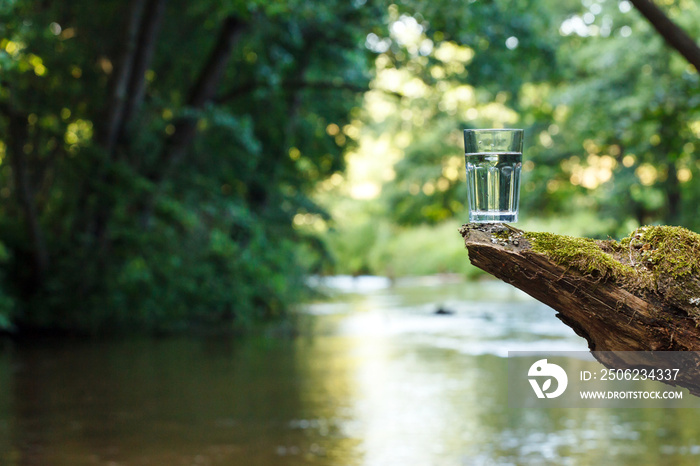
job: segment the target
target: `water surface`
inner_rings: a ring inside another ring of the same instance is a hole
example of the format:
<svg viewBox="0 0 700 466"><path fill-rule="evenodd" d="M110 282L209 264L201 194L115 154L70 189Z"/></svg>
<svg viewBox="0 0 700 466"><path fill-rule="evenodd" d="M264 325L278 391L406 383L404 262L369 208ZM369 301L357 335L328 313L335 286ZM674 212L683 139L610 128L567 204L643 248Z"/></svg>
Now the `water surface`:
<svg viewBox="0 0 700 466"><path fill-rule="evenodd" d="M9 465L467 465L699 464L700 458L700 421L695 409L508 409L506 359L508 350L586 350L585 342L554 317L554 311L501 282L466 283L437 277L391 282L375 277L337 277L325 282L326 289L335 290L335 299L311 304L303 308L297 337L276 334L239 338L186 338L134 341L5 343L0 352L0 464ZM441 307L448 315L434 314Z"/></svg>

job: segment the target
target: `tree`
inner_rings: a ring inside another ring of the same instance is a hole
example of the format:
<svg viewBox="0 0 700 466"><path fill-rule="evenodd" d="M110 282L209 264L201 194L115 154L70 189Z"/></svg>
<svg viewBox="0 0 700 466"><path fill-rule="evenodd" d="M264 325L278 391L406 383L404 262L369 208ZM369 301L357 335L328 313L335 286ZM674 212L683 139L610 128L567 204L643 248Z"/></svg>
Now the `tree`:
<svg viewBox="0 0 700 466"><path fill-rule="evenodd" d="M6 269L0 302L5 325L97 332L127 328L151 330L178 329L192 322L241 325L281 314L300 294L302 273L293 243L305 239L291 226L294 215L321 212L307 196L314 184L343 168L342 152L346 143L326 133L328 125L344 126L368 82L368 55L359 45L381 18L379 7L339 2L185 2L177 0L132 0L127 7L118 1L53 3L24 0L3 4L0 31L0 127L6 136L0 147L5 164L0 165L3 204L0 210L0 257Z"/></svg>
<svg viewBox="0 0 700 466"><path fill-rule="evenodd" d="M368 38L368 47L376 53L376 75L365 105L366 137L377 138L391 134L392 143L402 155L394 166L395 177L384 184L382 194L388 216L401 224L437 223L462 211L466 190L460 175L463 170L463 148L461 128L515 125L520 123L518 97L524 84L554 77L557 71L554 59L558 38L549 33L553 17L545 12L543 5L506 2L479 2L455 9L449 2L428 2L416 1L389 8L389 26L386 36Z"/></svg>
<svg viewBox="0 0 700 466"><path fill-rule="evenodd" d="M698 73L677 54L669 54L663 40L627 2L543 2L534 4L495 1L456 9L443 2L408 2L392 17L395 25L417 14L420 31L418 42L405 44L390 35L387 50L379 50L376 88L381 90L383 68L394 74L403 73L403 86L418 88L415 82L423 82L421 95L406 93L383 98L396 108L385 118L369 125L377 133L409 134L411 142L400 147L403 155L395 166L396 178L385 184L383 191L389 213L401 224L437 222L463 211L463 179L446 179L445 172L462 151L461 129L470 127L517 126L527 129L522 204L527 215L560 215L583 209L595 212L601 220L596 235L618 234L634 226L657 221L695 226L694 206L699 195L691 179L698 174L694 158L698 116ZM691 35L700 27L693 2L673 2L666 13ZM455 54L447 65L436 57L450 45L468 58L460 63ZM430 42L430 51L422 54L420 44Z"/></svg>
<svg viewBox="0 0 700 466"><path fill-rule="evenodd" d="M687 35L683 29L678 27L668 16L650 0L629 0L652 25L668 44L682 54L696 69L700 69L700 49L692 38Z"/></svg>

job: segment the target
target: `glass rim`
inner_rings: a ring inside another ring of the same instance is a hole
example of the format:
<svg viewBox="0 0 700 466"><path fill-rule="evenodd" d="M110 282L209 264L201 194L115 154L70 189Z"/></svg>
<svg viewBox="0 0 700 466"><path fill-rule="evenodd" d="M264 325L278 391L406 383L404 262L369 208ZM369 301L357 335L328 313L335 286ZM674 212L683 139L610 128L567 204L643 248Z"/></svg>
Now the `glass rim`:
<svg viewBox="0 0 700 466"><path fill-rule="evenodd" d="M508 132L523 132L524 130L525 129L509 128L492 128L488 129L464 129L464 132L495 132L499 131Z"/></svg>

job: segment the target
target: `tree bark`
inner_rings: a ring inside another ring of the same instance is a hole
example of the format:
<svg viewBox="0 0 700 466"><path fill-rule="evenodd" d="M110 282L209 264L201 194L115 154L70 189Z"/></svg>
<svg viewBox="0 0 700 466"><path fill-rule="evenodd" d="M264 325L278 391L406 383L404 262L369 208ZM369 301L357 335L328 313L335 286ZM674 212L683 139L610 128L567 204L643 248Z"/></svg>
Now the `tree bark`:
<svg viewBox="0 0 700 466"><path fill-rule="evenodd" d="M103 126L99 136L99 141L109 154L113 153L122 126L129 84L131 80L135 57L138 52L138 35L144 8L146 0L131 0L125 30L124 45L111 82L110 101L107 108Z"/></svg>
<svg viewBox="0 0 700 466"><path fill-rule="evenodd" d="M151 65L157 42L158 34L165 9L166 0L150 0L146 8L143 20L140 27L137 53L134 56L134 63L129 85L129 91L123 118L122 129L127 125L138 112L144 99L146 86L146 73Z"/></svg>
<svg viewBox="0 0 700 466"><path fill-rule="evenodd" d="M114 159L117 155L121 143L128 149L128 145L125 141L125 132L133 118L137 115L145 95L146 83L146 73L152 62L156 47L158 34L164 13L167 0L132 0L125 30L125 44L118 68L112 84L112 91L104 127L98 141L105 150L109 158ZM112 212L113 206L111 201L101 198L93 216L92 222L88 222L88 228L98 247L100 262L104 261L110 248L110 241L108 237L108 225ZM110 184L111 173L102 173L101 184ZM93 187L88 187L82 198L87 198L92 191Z"/></svg>
<svg viewBox="0 0 700 466"><path fill-rule="evenodd" d="M640 287L634 276L616 278L602 270L591 269L584 272L576 265L567 264L556 258L562 251L553 251L553 255L533 250L532 234L499 224L468 224L460 229L473 265L518 288L557 311L557 317L587 341L592 352L630 352L688 351L700 352L700 281L697 272L698 263L692 264L693 271L683 281L663 273L651 287ZM620 264L626 262L640 268L640 276L645 277L649 266L638 259L657 246L634 240L629 243L629 261L625 249L620 257ZM700 353L691 353L692 366L676 384L689 388L695 394L700 393ZM611 242L580 239L588 246L596 248L612 259L613 255L609 250ZM689 246L696 253L700 253L700 235L693 234L698 240ZM625 365L624 361L600 361L612 367ZM573 241L578 239L550 236Z"/></svg>
<svg viewBox="0 0 700 466"><path fill-rule="evenodd" d="M214 48L208 58L188 96L187 107L194 111L200 111L213 100L226 70L232 50L245 28L245 23L236 17L231 16L225 19ZM151 174L150 178L157 183L167 176L174 165L182 159L186 150L191 143L196 133L196 118L188 117L181 117L175 123L175 131L168 139L159 158L162 169Z"/></svg>
<svg viewBox="0 0 700 466"><path fill-rule="evenodd" d="M110 101L107 108L104 126L101 132L99 141L106 150L110 157L114 156L118 144L128 124L137 113L144 99L146 84L146 72L151 65L157 42L157 38L165 8L166 0L131 0L125 29L124 46L111 86Z"/></svg>
<svg viewBox="0 0 700 466"><path fill-rule="evenodd" d="M198 112L204 109L206 105L212 102L223 78L233 49L244 31L246 23L234 16L229 16L224 21L214 47L199 75L188 96L187 106L190 111ZM177 119L174 124L174 132L166 140L158 159L158 165L146 176L155 184L155 189L152 195L146 201L141 212L141 223L145 228L149 227L157 199L161 193L162 184L171 174L175 166L185 155L196 134L196 127L197 119L190 114Z"/></svg>
<svg viewBox="0 0 700 466"><path fill-rule="evenodd" d="M700 72L700 48L692 38L682 29L666 16L667 15L650 0L629 0L637 9L651 24L670 46L679 52Z"/></svg>

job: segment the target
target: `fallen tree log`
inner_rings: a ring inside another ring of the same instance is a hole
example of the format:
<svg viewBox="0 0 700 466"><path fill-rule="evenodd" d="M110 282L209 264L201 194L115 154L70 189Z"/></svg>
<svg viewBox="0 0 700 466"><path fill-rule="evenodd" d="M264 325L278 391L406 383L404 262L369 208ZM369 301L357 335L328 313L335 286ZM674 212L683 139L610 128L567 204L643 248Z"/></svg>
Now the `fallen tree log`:
<svg viewBox="0 0 700 466"><path fill-rule="evenodd" d="M466 224L460 230L473 265L518 288L557 311L557 317L587 341L589 348L600 361L600 353L611 359L601 362L609 367L633 367L637 362L631 353L627 356L618 352L694 351L698 353L685 360L686 368L683 379L670 384L685 386L696 395L700 393L700 275L700 235L679 227L641 227L621 241L576 238L548 233L525 232L503 224Z"/></svg>

